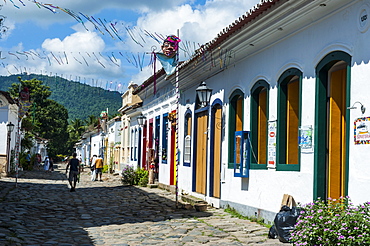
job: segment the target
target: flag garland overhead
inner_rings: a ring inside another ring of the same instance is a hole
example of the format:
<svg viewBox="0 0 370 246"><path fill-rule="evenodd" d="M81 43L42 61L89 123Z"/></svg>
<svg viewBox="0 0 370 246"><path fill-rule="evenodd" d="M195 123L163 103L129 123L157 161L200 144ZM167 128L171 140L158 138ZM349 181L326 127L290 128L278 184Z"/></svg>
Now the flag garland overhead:
<svg viewBox="0 0 370 246"><path fill-rule="evenodd" d="M65 66L75 62L81 65L91 66L96 63L103 68L111 66L118 67L122 66L120 58L125 60L132 65L141 70L146 66L153 65L154 60L150 55L147 60L146 54L153 54L156 52L138 52L134 53L128 52L117 52L103 53L99 51L89 52L70 52L66 50L52 52L43 50L38 52L33 50L25 51L6 51L2 50L0 53L0 59L4 68L11 74L8 67L9 63L15 58L17 61L30 60L45 59L50 66L54 65ZM124 41L122 37L122 30L126 32L128 37L138 45L144 47L148 46L148 39L153 39L159 46L163 43L167 37L156 32L151 32L135 27L124 26L124 24L116 21L112 22L105 19L87 15L81 12L76 12L70 9L34 0L9 0L15 8L19 9L26 6L26 2L34 4L40 9L45 9L55 14L60 13L64 13L70 16L84 27L87 31L91 27L100 34L109 36L115 40ZM217 68L223 68L229 64L235 55L234 51L220 48L216 50L203 50L201 44L184 40L178 45L177 49L183 52L183 55L190 57L200 54L198 62L205 62L210 61L211 66L210 69ZM166 71L167 74L172 74L176 64L171 60L159 53L157 53L158 60L165 64L163 67L167 66ZM0 16L0 28L2 27L5 17ZM14 67L19 72L23 68ZM86 25L86 23L91 23L91 25Z"/></svg>

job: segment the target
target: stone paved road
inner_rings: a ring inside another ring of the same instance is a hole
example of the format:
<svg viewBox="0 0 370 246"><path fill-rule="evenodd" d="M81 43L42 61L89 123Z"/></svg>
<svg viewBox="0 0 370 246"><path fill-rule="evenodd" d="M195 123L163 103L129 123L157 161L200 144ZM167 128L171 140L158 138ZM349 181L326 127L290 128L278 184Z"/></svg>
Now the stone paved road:
<svg viewBox="0 0 370 246"><path fill-rule="evenodd" d="M15 179L6 177L0 178L0 245L60 245L64 246L81 245L214 245L282 245L277 239L267 239L268 229L253 222L232 217L222 209L209 208L204 212L198 212L193 209L176 209L175 202L175 195L167 191L156 188L142 188L122 185L118 176L103 174L104 182L92 182L86 170L81 176L81 181L77 186L76 192L70 192L64 171L64 164L59 164L57 169L50 174L43 171L20 172L16 189L15 184Z"/></svg>

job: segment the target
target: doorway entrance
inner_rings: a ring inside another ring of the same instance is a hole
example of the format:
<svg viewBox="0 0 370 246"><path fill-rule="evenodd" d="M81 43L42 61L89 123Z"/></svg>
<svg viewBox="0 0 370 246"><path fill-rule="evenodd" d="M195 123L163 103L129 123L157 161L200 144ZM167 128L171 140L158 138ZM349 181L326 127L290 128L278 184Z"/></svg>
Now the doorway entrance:
<svg viewBox="0 0 370 246"><path fill-rule="evenodd" d="M314 199L320 198L325 199L329 198L338 199L339 197L347 195L348 171L348 149L350 126L348 123L349 115L347 105L349 105L350 81L350 57L346 54L342 52L333 52L324 58L317 68L316 111L315 119L316 123L315 136L315 159L314 182Z"/></svg>

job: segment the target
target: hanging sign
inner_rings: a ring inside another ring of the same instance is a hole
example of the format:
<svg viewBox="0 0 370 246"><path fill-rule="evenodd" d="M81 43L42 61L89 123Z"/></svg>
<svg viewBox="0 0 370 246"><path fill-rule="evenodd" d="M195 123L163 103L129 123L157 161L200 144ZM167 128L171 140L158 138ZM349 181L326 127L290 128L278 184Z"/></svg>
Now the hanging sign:
<svg viewBox="0 0 370 246"><path fill-rule="evenodd" d="M369 133L370 127L370 117L363 117L355 120L354 125L354 139L355 145L364 144L370 144L370 131Z"/></svg>
<svg viewBox="0 0 370 246"><path fill-rule="evenodd" d="M312 125L307 125L309 126L303 126L299 127L299 145L300 147L302 152L313 152L313 129Z"/></svg>
<svg viewBox="0 0 370 246"><path fill-rule="evenodd" d="M268 124L268 165L266 165L270 168L276 168L276 130L277 122L276 120L274 121L269 121Z"/></svg>

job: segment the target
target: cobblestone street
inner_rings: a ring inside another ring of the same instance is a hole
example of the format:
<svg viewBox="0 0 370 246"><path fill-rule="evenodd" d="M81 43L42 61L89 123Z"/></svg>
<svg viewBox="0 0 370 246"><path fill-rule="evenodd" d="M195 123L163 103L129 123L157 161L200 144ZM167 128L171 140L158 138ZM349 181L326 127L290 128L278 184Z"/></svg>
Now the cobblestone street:
<svg viewBox="0 0 370 246"><path fill-rule="evenodd" d="M156 188L145 188L122 185L118 176L103 174L103 182L91 182L88 170L82 173L81 180L77 185L76 192L70 192L63 164L59 164L53 173L38 171L20 172L16 189L15 184L15 178L5 177L0 178L0 245L137 245L282 245L277 239L267 239L268 228L253 222L232 217L222 209L209 208L204 212L198 212L193 209L176 209L175 202L175 195L167 191Z"/></svg>

